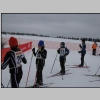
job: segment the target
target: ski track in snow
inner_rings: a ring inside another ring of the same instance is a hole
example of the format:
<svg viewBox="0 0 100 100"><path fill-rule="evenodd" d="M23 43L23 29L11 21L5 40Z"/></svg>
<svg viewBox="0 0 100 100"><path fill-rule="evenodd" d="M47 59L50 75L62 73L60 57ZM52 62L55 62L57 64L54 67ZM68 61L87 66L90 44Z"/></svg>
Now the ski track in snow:
<svg viewBox="0 0 100 100"><path fill-rule="evenodd" d="M87 51L86 55L85 56L85 64L86 62L87 66L90 66L89 69L92 72L89 72L87 68L67 68L70 67L75 67L71 65L77 65L81 63L80 58L81 57L77 50L70 50L70 52L68 56L66 57L66 61L65 65L69 65L71 66L65 66L65 69L71 69L67 72L73 74L64 75L63 78L65 80L62 80L62 76L60 76L48 78L47 77L52 75L53 74L55 74L60 71L59 55L57 55L57 56L54 67L53 66L52 74L51 71L57 51L57 49L52 49L46 48L47 52L47 59L44 61L46 62L43 70L43 82L44 84L49 83L53 83L55 84L51 84L50 87L66 87L64 88L71 87L100 87L100 81L98 82L88 82L94 80L99 80L100 78L100 77L90 77L82 75L83 74L88 74L93 75L91 74L96 74L97 71L100 65L100 56L94 56L92 55L92 51ZM26 86L26 82L29 69L32 54L32 50L27 50L29 51L24 52L25 56L27 59L27 64L23 64L22 62L23 75L22 79L20 83L20 88ZM33 86L35 78L36 71L36 67L35 62L36 57L33 56L32 62L31 65L30 73L29 75L28 82L27 86ZM4 70L2 70L2 82L5 87L6 87L10 79L9 69L8 67ZM64 40L65 41L65 39L57 39L52 38L49 40L53 41L56 40L60 42ZM34 37L38 40L39 40L42 38L40 37ZM81 41L77 41L77 43L81 44ZM100 69L97 74L100 75ZM66 40L66 41L70 42L72 40ZM6 34L6 37L10 37L9 35L7 36ZM8 87L12 87L10 85L10 83ZM27 38L28 38L30 39L31 38L27 36ZM17 36L13 35L16 37L19 37ZM76 41L75 39L74 41Z"/></svg>

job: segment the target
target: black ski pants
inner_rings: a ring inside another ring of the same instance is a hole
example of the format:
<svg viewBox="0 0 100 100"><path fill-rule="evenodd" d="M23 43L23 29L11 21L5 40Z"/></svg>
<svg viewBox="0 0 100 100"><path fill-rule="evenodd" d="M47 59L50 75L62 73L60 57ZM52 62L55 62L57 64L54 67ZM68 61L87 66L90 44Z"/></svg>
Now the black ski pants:
<svg viewBox="0 0 100 100"><path fill-rule="evenodd" d="M81 55L81 65L84 66L84 56L86 55L82 54Z"/></svg>
<svg viewBox="0 0 100 100"><path fill-rule="evenodd" d="M42 82L43 84L43 77L42 73L44 65L43 67L43 65L41 66L42 65L37 65L37 71L36 75L37 73L36 77L37 77L36 83L38 83Z"/></svg>
<svg viewBox="0 0 100 100"><path fill-rule="evenodd" d="M19 85L22 78L23 73L21 67L18 71L18 73L14 74L15 73L11 73L11 87L14 88L19 88Z"/></svg>
<svg viewBox="0 0 100 100"><path fill-rule="evenodd" d="M64 71L65 73L65 61L67 61L63 58L60 58L60 61L61 71Z"/></svg>
<svg viewBox="0 0 100 100"><path fill-rule="evenodd" d="M92 55L96 55L96 49L93 49Z"/></svg>

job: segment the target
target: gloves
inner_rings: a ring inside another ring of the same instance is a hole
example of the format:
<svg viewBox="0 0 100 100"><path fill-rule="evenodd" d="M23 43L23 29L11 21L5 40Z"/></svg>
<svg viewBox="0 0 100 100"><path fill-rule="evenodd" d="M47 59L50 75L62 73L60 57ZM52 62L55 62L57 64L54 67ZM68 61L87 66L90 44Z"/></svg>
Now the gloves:
<svg viewBox="0 0 100 100"><path fill-rule="evenodd" d="M40 51L37 53L41 54L43 52Z"/></svg>
<svg viewBox="0 0 100 100"><path fill-rule="evenodd" d="M65 57L69 54L64 54L64 58Z"/></svg>
<svg viewBox="0 0 100 100"><path fill-rule="evenodd" d="M81 44L79 44L79 47L81 47Z"/></svg>
<svg viewBox="0 0 100 100"><path fill-rule="evenodd" d="M80 51L77 52L80 53Z"/></svg>
<svg viewBox="0 0 100 100"><path fill-rule="evenodd" d="M42 53L40 48L38 51L39 55L40 54Z"/></svg>
<svg viewBox="0 0 100 100"><path fill-rule="evenodd" d="M32 51L35 52L35 48L33 48Z"/></svg>

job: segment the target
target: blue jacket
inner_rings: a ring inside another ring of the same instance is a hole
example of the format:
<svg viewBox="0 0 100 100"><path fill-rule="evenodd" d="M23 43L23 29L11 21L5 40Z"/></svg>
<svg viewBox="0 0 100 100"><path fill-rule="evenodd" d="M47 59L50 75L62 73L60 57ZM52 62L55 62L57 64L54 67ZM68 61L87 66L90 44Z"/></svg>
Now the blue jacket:
<svg viewBox="0 0 100 100"><path fill-rule="evenodd" d="M81 51L78 52L85 55L86 53L86 44L83 44L81 47L80 45Z"/></svg>
<svg viewBox="0 0 100 100"><path fill-rule="evenodd" d="M69 53L69 49L68 49L64 46L63 46L57 50L58 54L60 54L60 58L66 58L66 55L70 54Z"/></svg>

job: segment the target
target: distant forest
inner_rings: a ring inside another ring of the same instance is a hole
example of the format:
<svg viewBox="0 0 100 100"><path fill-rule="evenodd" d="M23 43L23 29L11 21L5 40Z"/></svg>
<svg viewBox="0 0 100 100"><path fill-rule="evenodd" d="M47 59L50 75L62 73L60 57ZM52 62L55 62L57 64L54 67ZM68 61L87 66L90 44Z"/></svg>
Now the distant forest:
<svg viewBox="0 0 100 100"><path fill-rule="evenodd" d="M85 39L87 41L92 41L96 40L96 42L100 42L100 39L98 38L81 38L83 37L79 38L69 37L60 36L56 36L58 37L54 37L56 38L69 39L76 40L80 40ZM32 33L31 34L29 33L21 33L9 32L1 32L1 34L5 34L6 36L6 34L17 35L23 35L34 36L45 37L49 37L51 36L45 35L40 35Z"/></svg>

